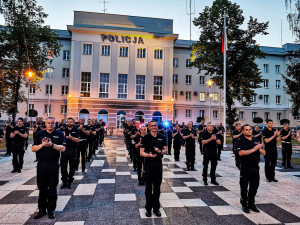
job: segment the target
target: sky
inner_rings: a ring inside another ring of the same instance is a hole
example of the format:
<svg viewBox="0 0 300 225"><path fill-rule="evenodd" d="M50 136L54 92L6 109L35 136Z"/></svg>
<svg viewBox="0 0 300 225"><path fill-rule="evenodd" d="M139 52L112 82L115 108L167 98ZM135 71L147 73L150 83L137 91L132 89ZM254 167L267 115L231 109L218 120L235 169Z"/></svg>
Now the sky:
<svg viewBox="0 0 300 225"><path fill-rule="evenodd" d="M179 35L179 39L189 40L190 36L189 15L187 15L187 0L105 0L111 2L106 4L106 13L127 15L148 17L173 19L173 32ZM285 7L284 0L232 0L233 3L237 3L244 12L245 22L246 24L250 16L258 19L258 22L265 22L269 21L269 27L267 31L270 35L256 37L257 43L262 46L281 47L281 20L282 22L282 43L293 43L295 38L289 28L287 20L287 11ZM37 0L38 5L43 7L45 12L50 15L44 22L53 29L59 29L66 30L68 25L73 25L74 11L83 11L103 13L104 4L97 0ZM195 7L192 7L196 13L192 15L192 19L200 14L206 6L211 6L214 0L191 0L195 2ZM198 40L199 34L199 30L192 23L192 40ZM4 24L4 19L0 14L0 24Z"/></svg>

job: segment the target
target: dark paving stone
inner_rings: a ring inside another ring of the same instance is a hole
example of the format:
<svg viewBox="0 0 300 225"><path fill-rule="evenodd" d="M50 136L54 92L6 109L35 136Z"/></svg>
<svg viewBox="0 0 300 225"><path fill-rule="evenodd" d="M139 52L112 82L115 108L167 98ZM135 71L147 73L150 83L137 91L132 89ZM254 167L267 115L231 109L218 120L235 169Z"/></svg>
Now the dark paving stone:
<svg viewBox="0 0 300 225"><path fill-rule="evenodd" d="M125 218L138 219L140 219L139 209L138 208L136 202L136 207L128 207L124 208L116 207L115 205L114 212L114 219L117 220L124 220L124 215L125 217Z"/></svg>
<svg viewBox="0 0 300 225"><path fill-rule="evenodd" d="M277 220L283 223L293 223L300 222L300 218L279 207L275 205L270 203L271 204L257 204L257 207L263 211Z"/></svg>
<svg viewBox="0 0 300 225"><path fill-rule="evenodd" d="M23 184L24 185L37 185L36 178L37 177L34 177L32 178Z"/></svg>
<svg viewBox="0 0 300 225"><path fill-rule="evenodd" d="M164 208L164 210L166 214L169 219L171 218L175 218L176 219L182 217L186 218L191 217L192 217L190 213L189 213L187 208L181 208L173 207L175 208L169 207L171 208Z"/></svg>
<svg viewBox="0 0 300 225"><path fill-rule="evenodd" d="M209 206L215 206L230 205L222 199L220 197L216 196L217 197L204 197L200 199Z"/></svg>
<svg viewBox="0 0 300 225"><path fill-rule="evenodd" d="M182 192L176 193L176 195L181 199L197 199L199 198L195 193L191 192L184 192L186 193Z"/></svg>
<svg viewBox="0 0 300 225"><path fill-rule="evenodd" d="M89 209L83 209L69 208L65 208L61 215L58 217L57 221L85 221L87 217Z"/></svg>
<svg viewBox="0 0 300 225"><path fill-rule="evenodd" d="M95 209L108 210L113 211L114 209L114 200L101 200L93 199L93 200L90 205L90 208L88 209Z"/></svg>
<svg viewBox="0 0 300 225"><path fill-rule="evenodd" d="M37 203L38 201L38 196L31 196L29 197L28 195L27 199L26 197L22 203L23 204Z"/></svg>
<svg viewBox="0 0 300 225"><path fill-rule="evenodd" d="M172 225L196 225L201 224L203 223L199 223L199 222L196 218L192 217L184 217L176 218L173 217L169 218L169 220Z"/></svg>
<svg viewBox="0 0 300 225"><path fill-rule="evenodd" d="M114 221L114 225L138 225L142 224L142 219L118 219Z"/></svg>
<svg viewBox="0 0 300 225"><path fill-rule="evenodd" d="M169 222L169 218L150 218L152 219L146 218L148 219L142 219L142 224L145 225L171 225L170 220Z"/></svg>
<svg viewBox="0 0 300 225"><path fill-rule="evenodd" d="M207 186L207 188L206 186L207 190L214 191L212 192L219 191L229 191L229 190L222 186Z"/></svg>
<svg viewBox="0 0 300 225"><path fill-rule="evenodd" d="M223 216L220 216L222 219L223 220L227 223L233 225L242 225L240 224L247 225L252 225L256 224L254 223L246 217L243 215L227 215Z"/></svg>
<svg viewBox="0 0 300 225"><path fill-rule="evenodd" d="M20 204L24 202L33 191L34 190L21 190L19 191L13 191L1 199L0 200L0 204Z"/></svg>
<svg viewBox="0 0 300 225"><path fill-rule="evenodd" d="M218 215L211 209L211 208L207 206L202 206L204 207L187 207L188 212L193 216L197 218L215 217Z"/></svg>
<svg viewBox="0 0 300 225"><path fill-rule="evenodd" d="M0 181L0 185L3 185L9 182L10 181Z"/></svg>
<svg viewBox="0 0 300 225"><path fill-rule="evenodd" d="M218 225L216 224L225 225L230 225L232 224L228 223L221 218L222 217L216 216L214 217L207 217L199 219L197 217L196 221L197 219L197 224L206 225Z"/></svg>
<svg viewBox="0 0 300 225"><path fill-rule="evenodd" d="M86 220L94 221L98 221L107 220L111 218L113 218L114 214L114 211L112 210L105 210L97 208L95 209L90 209L88 210L88 214Z"/></svg>
<svg viewBox="0 0 300 225"><path fill-rule="evenodd" d="M110 220L96 221L85 221L85 223L83 224L88 225L114 225L114 222L111 218Z"/></svg>
<svg viewBox="0 0 300 225"><path fill-rule="evenodd" d="M168 182L166 183L172 187L186 187L186 185L182 182L177 181L175 182Z"/></svg>
<svg viewBox="0 0 300 225"><path fill-rule="evenodd" d="M25 224L26 225L50 225L55 224L55 223L59 217L62 213L63 212L55 212L56 218L53 219L49 219L47 215L46 215L41 218L37 220L33 218L35 216L33 215L29 218Z"/></svg>
<svg viewBox="0 0 300 225"><path fill-rule="evenodd" d="M98 179L82 179L81 184L97 184L98 183Z"/></svg>
<svg viewBox="0 0 300 225"><path fill-rule="evenodd" d="M209 189L205 186L200 186L202 187L188 187L194 192L211 192L213 191Z"/></svg>
<svg viewBox="0 0 300 225"><path fill-rule="evenodd" d="M183 171L173 171L174 174L189 174L187 172Z"/></svg>

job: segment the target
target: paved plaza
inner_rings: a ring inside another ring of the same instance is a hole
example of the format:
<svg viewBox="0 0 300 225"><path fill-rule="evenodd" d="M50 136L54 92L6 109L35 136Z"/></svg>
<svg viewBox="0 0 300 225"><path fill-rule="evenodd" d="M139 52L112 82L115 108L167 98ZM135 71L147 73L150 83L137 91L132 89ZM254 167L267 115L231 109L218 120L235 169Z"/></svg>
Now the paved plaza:
<svg viewBox="0 0 300 225"><path fill-rule="evenodd" d="M134 172L126 151L122 136L105 137L105 147L98 150L97 154L90 163L87 163L87 169L85 173L77 172L72 189L59 189L61 182L58 187L58 197L55 220L51 220L46 216L38 220L33 220L33 213L37 211L38 192L36 184L36 163L34 163L35 155L30 151L26 152L24 168L22 174L12 173L11 157L0 157L0 224L17 224L94 225L128 224L137 225L182 224L186 225L201 224L226 224L230 225L259 224L300 224L300 169L290 170L283 170L279 167L276 168L276 178L280 181L276 183L268 183L265 178L263 160L260 165L261 180L255 203L262 212L246 214L242 211L239 201L239 172L235 167L233 154L229 151L222 151L222 159L217 166L217 180L221 186L204 185L202 181L202 157L199 152L199 148L197 143L196 171L185 171L185 148L181 149L180 162L175 162L173 156L164 156L163 163L164 168L160 199L162 218L156 218L153 214L152 218L145 218L145 205L144 186L138 186L137 172Z"/></svg>

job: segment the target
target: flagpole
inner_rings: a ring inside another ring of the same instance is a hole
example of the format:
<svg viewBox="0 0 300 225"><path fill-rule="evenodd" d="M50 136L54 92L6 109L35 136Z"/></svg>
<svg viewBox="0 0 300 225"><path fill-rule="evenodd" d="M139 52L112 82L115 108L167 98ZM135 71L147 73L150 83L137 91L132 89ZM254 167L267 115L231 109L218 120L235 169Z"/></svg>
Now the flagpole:
<svg viewBox="0 0 300 225"><path fill-rule="evenodd" d="M224 58L224 70L223 68L224 76L223 74L224 82L223 80L224 84L223 86L224 88L224 117L223 115L225 133L224 136L224 142L223 147L225 150L227 146L226 143L226 63L227 47L227 43L226 26L226 12L224 12L224 34L223 32L224 40L224 54L223 52Z"/></svg>

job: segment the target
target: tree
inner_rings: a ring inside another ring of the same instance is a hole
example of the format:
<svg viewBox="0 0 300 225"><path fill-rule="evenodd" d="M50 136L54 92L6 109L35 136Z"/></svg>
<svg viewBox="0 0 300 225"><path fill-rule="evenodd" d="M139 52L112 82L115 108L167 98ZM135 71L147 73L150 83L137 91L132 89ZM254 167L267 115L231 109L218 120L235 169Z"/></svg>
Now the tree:
<svg viewBox="0 0 300 225"><path fill-rule="evenodd" d="M281 125L284 125L286 123L290 124L290 120L286 119L281 119L280 122Z"/></svg>
<svg viewBox="0 0 300 225"><path fill-rule="evenodd" d="M33 109L29 109L29 117L35 117L39 114L38 113L37 111ZM27 110L25 113L26 117L27 115Z"/></svg>
<svg viewBox="0 0 300 225"><path fill-rule="evenodd" d="M260 117L257 117L253 118L252 122L253 120L253 124L254 123L258 124L263 123L263 119Z"/></svg>
<svg viewBox="0 0 300 225"><path fill-rule="evenodd" d="M196 122L199 123L203 120L204 122L204 117L197 117L197 118Z"/></svg>
<svg viewBox="0 0 300 225"><path fill-rule="evenodd" d="M289 10L289 13L287 14L287 18L289 25L289 27L293 34L296 35L296 41L299 42L300 40L300 0L285 0L285 5L287 10Z"/></svg>
<svg viewBox="0 0 300 225"><path fill-rule="evenodd" d="M5 95L4 102L0 104L0 110L8 112L10 110L12 111L13 119L15 119L18 109L18 103L28 101L21 88L24 85L29 85L29 82L26 76L30 69L35 75L35 81L42 79L44 72L48 66L51 57L58 56L61 45L57 38L58 34L51 30L49 26L44 25L44 20L48 15L43 12L43 8L41 6L37 6L36 0L23 0L19 1L11 0L0 0L0 12L3 16L5 21L5 26L0 27L0 72L6 76L6 81L10 86L6 85L2 91ZM9 108L3 106L8 104L10 104Z"/></svg>
<svg viewBox="0 0 300 225"><path fill-rule="evenodd" d="M252 17L250 17L246 31L239 27L244 23L245 18L242 14L243 12L237 4L233 4L228 0L214 0L212 7L205 7L204 11L193 21L194 25L199 27L201 33L198 42L192 45L191 60L193 66L198 68L198 72L205 71L205 75L212 77L212 80L223 90L223 65L222 42L224 15L224 10L228 16L226 20L228 44L227 61L227 79L226 86L227 122L230 127L238 118L238 110L234 106L236 100L242 100L242 106L248 106L252 103L251 98L255 93L255 89L261 87L259 84L263 82L260 71L257 64L255 63L255 59L260 58L264 58L265 54L261 51L254 38L257 34L267 35L266 29L269 23L260 23Z"/></svg>

